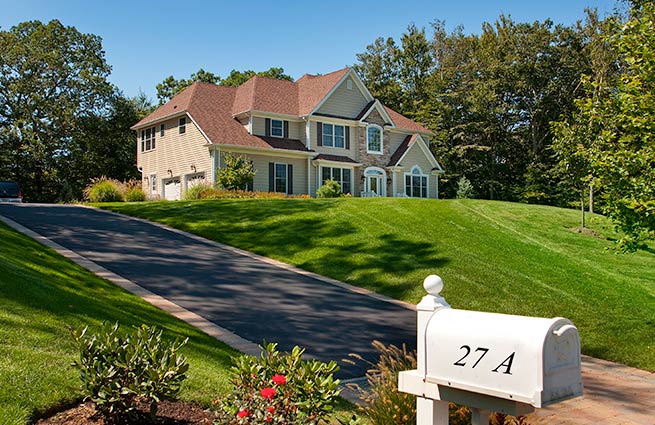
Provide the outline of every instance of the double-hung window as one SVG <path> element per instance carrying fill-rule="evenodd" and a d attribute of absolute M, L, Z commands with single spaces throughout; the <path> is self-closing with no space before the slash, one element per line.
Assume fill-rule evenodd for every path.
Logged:
<path fill-rule="evenodd" d="M 151 151 L 155 149 L 155 136 L 156 132 L 155 127 L 153 127 L 141 131 L 141 152 Z"/>
<path fill-rule="evenodd" d="M 411 171 L 411 173 L 405 173 L 405 194 L 410 197 L 421 198 L 428 198 L 428 176 L 423 174 L 421 168 L 417 166 L 414 166 Z"/>
<path fill-rule="evenodd" d="M 269 192 L 273 192 L 289 194 L 293 194 L 293 168 L 292 164 L 269 162 Z"/>
<path fill-rule="evenodd" d="M 181 117 L 180 119 L 179 117 L 178 128 L 178 133 L 180 134 L 184 134 L 186 131 L 186 117 Z"/>
<path fill-rule="evenodd" d="M 341 125 L 332 124 L 326 123 L 322 123 L 322 146 L 341 148 L 345 148 L 346 143 L 345 142 L 346 139 L 345 134 L 345 126 Z"/>
<path fill-rule="evenodd" d="M 274 191 L 280 193 L 288 193 L 288 183 L 287 168 L 287 164 L 279 163 L 275 163 L 274 186 Z"/>
<path fill-rule="evenodd" d="M 352 174 L 351 169 L 347 168 L 329 167 L 322 167 L 321 180 L 321 185 L 325 184 L 325 182 L 329 180 L 333 180 L 340 184 L 342 193 L 352 193 L 351 184 L 351 176 Z"/>
<path fill-rule="evenodd" d="M 274 137 L 280 137 L 280 138 L 284 137 L 284 123 L 282 120 L 272 119 L 270 121 L 270 135 Z"/>

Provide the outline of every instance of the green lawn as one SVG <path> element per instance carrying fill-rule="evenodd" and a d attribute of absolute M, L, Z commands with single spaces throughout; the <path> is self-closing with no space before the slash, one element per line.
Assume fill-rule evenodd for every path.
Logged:
<path fill-rule="evenodd" d="M 456 308 L 548 317 L 559 316 L 570 318 L 580 328 L 583 352 L 593 356 L 655 371 L 655 250 L 653 246 L 633 254 L 618 254 L 612 250 L 614 233 L 604 217 L 595 215 L 588 220 L 598 235 L 576 233 L 572 230 L 578 225 L 579 212 L 551 207 L 475 200 L 353 199 L 329 200 L 299 199 L 183 201 L 106 205 L 108 209 L 157 221 L 225 243 L 245 249 L 396 298 L 415 303 L 424 295 L 421 282 L 430 273 L 440 274 L 445 282 L 444 297 Z"/>
<path fill-rule="evenodd" d="M 88 325 L 95 330 L 102 321 L 119 322 L 123 325 L 155 324 L 164 329 L 165 335 L 171 338 L 191 337 L 183 351 L 190 363 L 189 378 L 184 385 L 181 398 L 207 405 L 217 396 L 225 393 L 229 387 L 227 371 L 236 352 L 225 345 L 106 281 L 97 277 L 39 244 L 0 223 L 0 425 L 24 424 L 44 411 L 79 400 L 81 396 L 79 375 L 70 365 L 76 355 L 74 346 L 65 325 L 77 326 Z"/>

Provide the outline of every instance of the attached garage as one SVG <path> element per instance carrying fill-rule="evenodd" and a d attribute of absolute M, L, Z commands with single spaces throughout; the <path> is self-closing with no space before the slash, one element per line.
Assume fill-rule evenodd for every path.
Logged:
<path fill-rule="evenodd" d="M 164 180 L 164 199 L 172 201 L 181 199 L 181 189 L 180 178 L 173 178 Z"/>

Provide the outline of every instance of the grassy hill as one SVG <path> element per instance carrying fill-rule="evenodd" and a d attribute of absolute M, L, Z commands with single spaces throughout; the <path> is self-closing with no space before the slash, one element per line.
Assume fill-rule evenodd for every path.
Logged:
<path fill-rule="evenodd" d="M 189 343 L 183 350 L 191 366 L 181 394 L 181 398 L 210 405 L 212 400 L 230 388 L 228 370 L 232 363 L 230 357 L 237 354 L 234 350 L 190 326 L 65 259 L 51 250 L 0 223 L 0 329 L 0 425 L 27 424 L 33 416 L 59 405 L 64 405 L 81 399 L 79 373 L 70 366 L 77 354 L 66 324 L 75 327 L 88 325 L 94 331 L 102 321 L 118 322 L 127 327 L 144 323 L 159 326 L 169 338 L 190 338 Z"/>
<path fill-rule="evenodd" d="M 187 201 L 108 205 L 112 210 L 149 219 L 296 265 L 302 268 L 416 304 L 424 294 L 421 281 L 429 274 L 439 274 L 445 281 L 444 296 L 453 307 L 458 308 L 546 317 L 562 316 L 570 319 L 580 328 L 583 353 L 653 371 L 655 367 L 655 251 L 652 246 L 634 254 L 618 254 L 612 250 L 614 235 L 605 217 L 595 215 L 589 220 L 592 231 L 578 234 L 579 212 L 551 207 L 475 200 L 352 199 L 310 200 L 295 199 Z"/>

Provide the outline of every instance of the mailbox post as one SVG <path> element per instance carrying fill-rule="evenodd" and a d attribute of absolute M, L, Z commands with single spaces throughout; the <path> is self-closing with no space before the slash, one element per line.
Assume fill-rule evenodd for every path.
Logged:
<path fill-rule="evenodd" d="M 399 391 L 417 395 L 417 425 L 448 425 L 448 401 L 466 405 L 473 409 L 473 425 L 488 424 L 489 412 L 499 412 L 516 416 L 530 413 L 537 407 L 541 407 L 581 395 L 582 391 L 579 335 L 577 329 L 569 320 L 561 318 L 546 319 L 452 309 L 440 294 L 444 284 L 440 277 L 432 275 L 425 278 L 424 287 L 428 293 L 417 306 L 417 369 L 399 373 Z"/>

